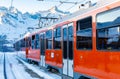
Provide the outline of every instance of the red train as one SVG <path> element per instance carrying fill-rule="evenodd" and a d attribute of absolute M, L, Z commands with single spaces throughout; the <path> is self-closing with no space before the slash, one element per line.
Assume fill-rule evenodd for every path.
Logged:
<path fill-rule="evenodd" d="M 29 36 L 24 38 L 21 40 L 17 41 L 14 45 L 17 50 L 25 50 L 26 59 L 33 60 L 39 62 L 41 66 L 46 68 L 47 67 L 57 69 L 60 73 L 75 78 L 73 79 L 84 78 L 91 78 L 112 79 L 120 79 L 120 1 L 118 0 L 107 0 L 107 2 L 105 2 L 96 6 L 91 7 L 91 8 L 79 11 L 71 15 L 67 16 L 58 22 L 48 28 L 44 28 L 39 31 L 29 35 Z M 21 43 L 22 45 L 19 44 Z"/>

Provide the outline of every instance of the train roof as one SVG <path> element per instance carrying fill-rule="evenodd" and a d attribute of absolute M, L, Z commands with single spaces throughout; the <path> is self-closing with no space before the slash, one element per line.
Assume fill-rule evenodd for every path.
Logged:
<path fill-rule="evenodd" d="M 67 15 L 61 19 L 57 21 L 57 22 L 53 24 L 48 27 L 41 28 L 40 30 L 32 33 L 31 35 L 33 35 L 37 33 L 39 33 L 43 30 L 48 30 L 53 28 L 59 25 L 60 24 L 62 24 L 75 21 L 78 20 L 81 15 L 86 14 L 98 9 L 111 4 L 115 2 L 116 2 L 120 1 L 120 0 L 100 0 L 96 5 L 89 8 L 80 10 L 72 14 Z"/>
<path fill-rule="evenodd" d="M 67 15 L 61 19 L 57 21 L 57 22 L 53 24 L 48 26 L 49 27 L 44 27 L 40 29 L 39 30 L 34 32 L 29 35 L 30 38 L 31 36 L 36 34 L 39 33 L 47 31 L 47 30 L 55 28 L 55 27 L 60 25 L 61 24 L 69 23 L 74 21 L 79 20 L 80 17 L 85 14 L 88 14 L 100 8 L 102 8 L 116 2 L 120 2 L 120 0 L 101 0 L 98 2 L 97 3 L 95 6 L 90 7 L 86 9 L 82 9 L 72 14 L 68 15 Z M 24 36 L 22 39 L 25 38 Z"/>

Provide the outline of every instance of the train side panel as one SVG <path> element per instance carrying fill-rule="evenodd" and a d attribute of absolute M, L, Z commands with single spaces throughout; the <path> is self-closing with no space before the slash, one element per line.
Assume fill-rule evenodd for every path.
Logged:
<path fill-rule="evenodd" d="M 96 47 L 102 47 L 106 48 L 105 47 L 104 43 L 105 44 L 107 45 L 106 41 L 109 39 L 105 37 L 104 36 L 104 41 L 101 42 L 101 41 L 103 38 L 103 37 L 99 38 L 99 42 L 98 39 L 98 35 L 97 37 L 98 31 L 96 31 L 97 27 L 96 20 L 96 16 L 97 18 L 96 14 L 104 11 L 111 10 L 111 9 L 116 7 L 120 8 L 120 1 L 115 3 L 114 3 L 108 6 L 105 6 L 96 10 L 95 10 L 92 12 L 88 14 L 84 14 L 81 19 L 85 18 L 89 16 L 92 16 L 92 49 L 87 49 L 85 48 L 81 49 L 77 49 L 77 44 L 78 42 L 76 41 L 78 37 L 77 36 L 76 37 L 77 33 L 76 31 L 74 36 L 76 36 L 74 40 L 74 71 L 78 76 L 78 72 L 80 77 L 81 74 L 88 77 L 89 78 L 94 78 L 111 79 L 119 79 L 120 77 L 120 67 L 119 69 L 120 63 L 120 51 L 118 50 L 112 50 L 112 47 L 107 47 L 109 48 L 103 49 L 101 50 Z M 110 27 L 110 30 L 114 30 L 112 28 L 114 27 Z M 114 45 L 117 43 L 110 43 Z M 81 45 L 84 47 L 85 44 Z M 76 24 L 76 28 L 77 30 L 77 26 Z M 120 23 L 117 24 L 120 25 Z M 110 31 L 109 34 L 111 34 Z M 100 43 L 99 44 L 99 45 L 96 44 Z M 102 18 L 105 19 L 107 18 Z M 115 27 L 117 27 L 116 25 Z M 85 36 L 85 33 L 84 34 Z"/>
<path fill-rule="evenodd" d="M 30 49 L 28 52 L 27 58 L 32 60 L 37 61 L 39 62 L 40 60 L 40 49 Z"/>

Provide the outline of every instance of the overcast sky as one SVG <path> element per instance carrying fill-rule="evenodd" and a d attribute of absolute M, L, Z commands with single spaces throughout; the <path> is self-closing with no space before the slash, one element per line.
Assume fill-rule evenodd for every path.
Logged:
<path fill-rule="evenodd" d="M 43 1 L 33 0 L 13 0 L 13 5 L 13 6 L 19 10 L 24 13 L 26 12 L 35 13 L 35 12 L 47 10 L 51 8 L 56 5 L 57 7 L 60 3 L 56 1 L 63 1 L 74 2 L 72 1 L 77 2 L 79 2 L 80 3 L 88 0 L 47 0 Z M 78 6 L 79 4 L 75 6 L 75 4 L 68 3 L 70 4 L 65 3 L 63 4 L 59 7 L 58 7 L 60 10 L 73 12 L 78 9 Z M 8 8 L 9 7 L 11 6 L 11 2 L 12 0 L 0 0 L 0 6 L 4 6 Z M 95 2 L 99 0 L 97 0 L 92 0 L 92 2 Z"/>

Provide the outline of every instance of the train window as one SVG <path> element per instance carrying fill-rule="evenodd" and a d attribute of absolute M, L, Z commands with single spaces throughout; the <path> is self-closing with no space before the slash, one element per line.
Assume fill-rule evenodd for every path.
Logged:
<path fill-rule="evenodd" d="M 90 17 L 77 21 L 77 31 L 86 29 L 91 28 L 92 28 L 92 17 Z"/>
<path fill-rule="evenodd" d="M 19 47 L 25 47 L 25 40 L 23 38 L 21 41 L 21 46 Z"/>
<path fill-rule="evenodd" d="M 31 43 L 32 49 L 35 49 L 35 35 L 34 36 L 33 34 Z"/>
<path fill-rule="evenodd" d="M 97 17 L 97 49 L 100 50 L 120 50 L 120 7 L 117 8 L 103 12 L 98 14 Z"/>
<path fill-rule="evenodd" d="M 41 34 L 40 37 L 40 45 L 41 55 L 44 55 L 45 53 L 45 34 Z"/>
<path fill-rule="evenodd" d="M 54 43 L 53 46 L 54 44 L 54 49 L 61 49 L 61 27 L 58 27 L 58 28 L 54 30 Z"/>
<path fill-rule="evenodd" d="M 64 51 L 63 55 L 64 59 L 67 59 L 67 48 L 68 50 L 67 45 L 67 38 L 68 40 L 67 35 L 67 28 L 64 28 L 63 31 L 63 53 Z"/>
<path fill-rule="evenodd" d="M 16 44 L 16 49 L 19 50 L 20 50 L 20 45 L 19 40 Z"/>
<path fill-rule="evenodd" d="M 39 41 L 40 43 L 39 34 L 36 34 L 35 37 L 35 48 L 38 49 L 40 48 L 40 44 Z"/>
<path fill-rule="evenodd" d="M 18 41 L 15 45 L 17 51 L 21 50 L 20 49 L 20 41 Z"/>
<path fill-rule="evenodd" d="M 68 40 L 69 44 L 69 59 L 71 59 L 72 61 L 73 57 L 73 26 L 69 26 L 68 29 L 68 34 L 69 42 Z"/>
<path fill-rule="evenodd" d="M 28 38 L 29 47 L 31 47 L 31 37 Z"/>
<path fill-rule="evenodd" d="M 31 47 L 31 37 L 28 37 L 28 41 L 27 39 L 28 43 L 28 47 Z"/>
<path fill-rule="evenodd" d="M 27 37 L 25 41 L 26 43 L 26 47 L 29 47 L 29 39 Z"/>
<path fill-rule="evenodd" d="M 77 33 L 77 49 L 82 49 L 80 50 L 84 49 L 82 50 L 88 49 L 92 49 L 92 17 L 90 17 L 77 21 L 77 30 L 76 28 L 77 32 L 76 35 Z"/>
<path fill-rule="evenodd" d="M 46 49 L 52 49 L 52 30 L 50 30 L 46 32 Z"/>

